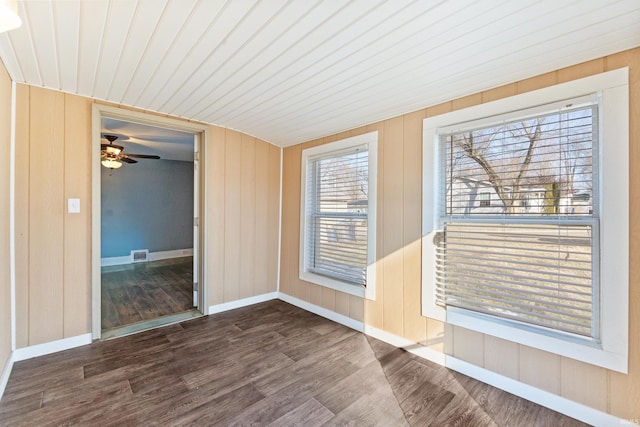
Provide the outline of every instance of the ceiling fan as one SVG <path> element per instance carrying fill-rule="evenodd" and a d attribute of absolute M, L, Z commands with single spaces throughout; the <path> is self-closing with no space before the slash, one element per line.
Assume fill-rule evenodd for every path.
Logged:
<path fill-rule="evenodd" d="M 103 137 L 110 143 L 106 144 L 101 144 L 101 165 L 110 169 L 116 169 L 121 167 L 123 162 L 131 164 L 137 163 L 137 161 L 132 158 L 151 159 L 160 159 L 160 156 L 155 155 L 133 154 L 127 154 L 123 153 L 124 147 L 112 143 L 118 139 L 118 135 L 107 134 L 103 134 Z"/>

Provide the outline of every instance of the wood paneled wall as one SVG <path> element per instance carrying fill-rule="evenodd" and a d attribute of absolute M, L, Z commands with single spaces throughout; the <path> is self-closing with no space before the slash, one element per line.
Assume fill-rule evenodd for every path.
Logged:
<path fill-rule="evenodd" d="M 371 326 L 392 333 L 498 373 L 619 417 L 629 419 L 640 419 L 640 219 L 640 157 L 640 47 L 632 50 L 612 55 L 472 95 L 367 126 L 284 149 L 283 182 L 283 215 L 281 281 L 280 288 L 282 292 L 360 320 Z M 625 66 L 630 66 L 630 256 L 630 333 L 629 374 L 625 375 L 472 331 L 420 316 L 421 274 L 421 195 L 422 119 L 440 114 Z M 367 132 L 379 130 L 378 188 L 377 273 L 378 280 L 376 301 L 369 301 L 324 289 L 298 279 L 298 271 L 301 150 L 308 147 Z"/>
<path fill-rule="evenodd" d="M 89 99 L 35 87 L 17 85 L 16 138 L 16 345 L 20 348 L 90 332 L 91 199 L 90 134 L 91 103 Z M 66 214 L 66 202 L 67 198 L 79 198 L 81 202 L 81 214 Z"/>
<path fill-rule="evenodd" d="M 91 116 L 93 100 L 86 98 L 19 84 L 17 88 L 16 141 L 16 318 L 18 348 L 39 344 L 91 332 Z M 209 305 L 276 291 L 277 283 L 280 192 L 280 149 L 260 140 L 233 131 L 211 126 L 208 146 L 204 147 L 206 200 L 203 224 L 207 249 L 204 265 L 208 275 Z M 80 198 L 81 214 L 67 214 L 66 209 L 67 198 Z"/>
<path fill-rule="evenodd" d="M 210 278 L 209 305 L 213 305 L 277 291 L 278 252 L 280 209 L 280 175 L 281 149 L 258 139 L 232 130 L 211 126 L 210 145 L 206 150 L 209 199 L 207 206 L 206 238 L 209 250 L 208 269 Z"/>
<path fill-rule="evenodd" d="M 4 153 L 0 158 L 0 372 L 3 371 L 11 353 L 11 283 L 10 240 L 10 159 L 11 123 L 11 111 L 12 87 L 11 80 L 4 66 L 0 60 L 0 152 Z"/>

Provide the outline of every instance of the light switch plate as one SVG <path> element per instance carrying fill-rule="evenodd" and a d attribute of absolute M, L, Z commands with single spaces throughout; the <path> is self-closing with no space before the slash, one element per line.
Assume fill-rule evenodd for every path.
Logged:
<path fill-rule="evenodd" d="M 76 198 L 69 198 L 68 201 L 68 213 L 80 213 L 80 199 Z"/>

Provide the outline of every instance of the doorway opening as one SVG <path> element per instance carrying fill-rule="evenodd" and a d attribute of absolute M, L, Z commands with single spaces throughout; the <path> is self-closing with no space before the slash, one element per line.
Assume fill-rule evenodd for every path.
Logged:
<path fill-rule="evenodd" d="M 141 113 L 135 113 L 117 108 L 95 105 L 93 121 L 93 298 L 93 338 L 107 339 L 177 322 L 206 314 L 204 291 L 201 209 L 203 175 L 200 154 L 206 138 L 206 127 Z"/>

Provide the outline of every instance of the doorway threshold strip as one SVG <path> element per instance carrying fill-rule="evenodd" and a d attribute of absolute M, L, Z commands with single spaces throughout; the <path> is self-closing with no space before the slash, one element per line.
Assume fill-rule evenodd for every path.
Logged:
<path fill-rule="evenodd" d="M 195 309 L 187 311 L 160 317 L 146 321 L 139 322 L 132 324 L 107 330 L 102 331 L 101 340 L 107 340 L 133 334 L 155 328 L 168 325 L 203 316 L 203 314 Z"/>

